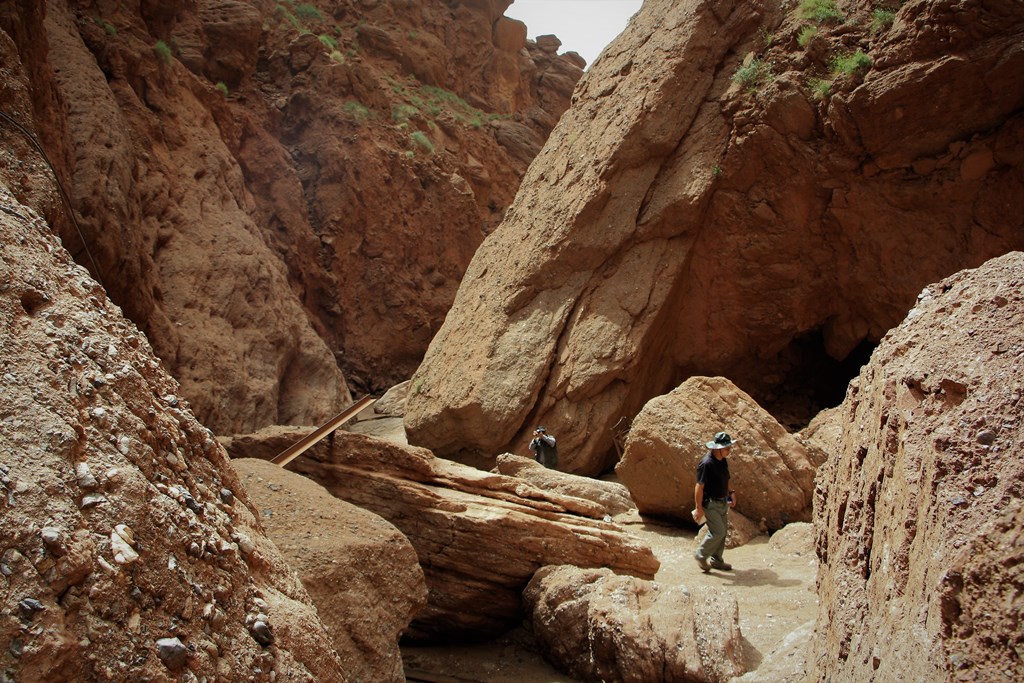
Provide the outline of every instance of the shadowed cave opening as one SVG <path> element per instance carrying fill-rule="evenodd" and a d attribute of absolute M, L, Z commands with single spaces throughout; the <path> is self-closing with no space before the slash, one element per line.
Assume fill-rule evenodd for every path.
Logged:
<path fill-rule="evenodd" d="M 791 432 L 804 428 L 820 411 L 837 406 L 843 401 L 850 381 L 858 375 L 863 365 L 867 363 L 877 344 L 864 338 L 844 359 L 835 359 L 827 353 L 824 337 L 819 328 L 797 337 L 774 359 L 765 364 L 763 372 L 751 382 L 753 389 L 748 392 L 757 402 Z"/>

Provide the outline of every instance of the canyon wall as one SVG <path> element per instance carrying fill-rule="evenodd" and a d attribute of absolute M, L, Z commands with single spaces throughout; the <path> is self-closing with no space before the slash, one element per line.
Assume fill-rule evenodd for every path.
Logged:
<path fill-rule="evenodd" d="M 44 213 L 78 261 L 91 269 L 113 299 L 146 334 L 204 423 L 219 433 L 251 432 L 269 424 L 316 424 L 351 401 L 351 394 L 387 387 L 411 374 L 441 322 L 476 246 L 501 219 L 529 162 L 567 104 L 584 62 L 572 53 L 561 56 L 526 39 L 526 26 L 501 16 L 509 2 L 393 3 L 339 0 L 314 3 L 229 0 L 124 3 L 52 0 L 6 3 L 0 8 L 5 94 L 0 136 L 15 151 L 12 192 Z M 38 139 L 68 194 L 77 222 L 61 208 L 53 178 L 16 124 Z"/>
<path fill-rule="evenodd" d="M 792 427 L 841 400 L 843 387 L 885 332 L 901 320 L 925 284 L 1024 245 L 1020 216 L 1024 214 L 1024 85 L 1024 14 L 1016 2 L 910 2 L 878 18 L 869 2 L 836 2 L 833 17 L 816 17 L 799 7 L 773 2 L 647 0 L 624 33 L 590 67 L 540 156 L 533 162 L 504 221 L 476 253 L 449 314 L 412 381 L 405 422 L 410 441 L 455 459 L 511 451 L 524 453 L 532 428 L 541 423 L 559 438 L 562 468 L 592 475 L 614 465 L 613 439 L 648 400 L 696 374 L 726 376 Z"/>
<path fill-rule="evenodd" d="M 818 472 L 815 509 L 819 610 L 811 656 L 817 681 L 905 680 L 1019 680 L 1023 677 L 1021 615 L 1024 611 L 1024 544 L 1022 540 L 1024 481 L 1022 410 L 1024 379 L 1024 253 L 1015 252 L 926 287 L 904 322 L 887 334 L 839 408 L 826 418 L 839 436 L 825 446 L 833 455 Z"/>

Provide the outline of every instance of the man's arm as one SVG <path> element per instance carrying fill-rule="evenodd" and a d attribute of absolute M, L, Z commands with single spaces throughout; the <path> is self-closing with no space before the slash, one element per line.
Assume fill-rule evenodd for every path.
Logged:
<path fill-rule="evenodd" d="M 728 497 L 731 498 L 730 507 L 735 507 L 737 502 L 737 497 L 735 491 L 731 487 L 731 480 L 727 480 L 727 484 L 726 488 Z"/>
<path fill-rule="evenodd" d="M 703 516 L 703 500 L 704 484 L 698 482 L 695 486 L 694 496 L 695 500 L 696 518 L 699 519 Z"/>

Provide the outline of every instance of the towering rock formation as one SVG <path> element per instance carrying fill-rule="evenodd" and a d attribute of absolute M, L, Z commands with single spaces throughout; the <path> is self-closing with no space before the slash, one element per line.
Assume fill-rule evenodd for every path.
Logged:
<path fill-rule="evenodd" d="M 1024 639 L 1020 620 L 1024 610 L 1024 459 L 1020 458 L 1024 444 L 1024 253 L 1015 252 L 927 287 L 904 322 L 885 337 L 840 407 L 828 418 L 842 428 L 832 456 L 818 473 L 814 525 L 817 536 L 819 613 L 810 662 L 817 666 L 816 681 L 890 680 L 1022 680 Z"/>
<path fill-rule="evenodd" d="M 27 203 L 35 199 L 79 261 L 93 268 L 114 301 L 143 329 L 205 424 L 220 433 L 250 432 L 269 424 L 317 423 L 351 400 L 349 383 L 365 392 L 409 377 L 443 318 L 475 248 L 500 220 L 524 171 L 561 113 L 582 70 L 573 55 L 552 55 L 527 42 L 522 24 L 501 16 L 508 1 L 395 4 L 371 1 L 213 0 L 129 3 L 53 0 L 41 3 L 15 2 L 0 5 L 0 39 L 5 69 L 0 76 L 4 113 L 41 140 L 79 217 L 80 232 L 59 209 L 56 191 L 36 153 L 5 119 L 0 125 L 3 143 L 15 151 L 12 191 Z"/>
<path fill-rule="evenodd" d="M 831 17 L 775 2 L 648 0 L 626 30 L 588 71 L 540 156 L 534 161 L 503 224 L 475 255 L 449 315 L 414 378 L 405 420 L 410 441 L 444 454 L 522 452 L 531 429 L 540 422 L 559 437 L 562 467 L 572 472 L 597 473 L 613 464 L 612 428 L 634 417 L 645 402 L 695 374 L 727 376 L 760 403 L 807 418 L 823 403 L 838 404 L 847 381 L 869 350 L 904 315 L 923 285 L 1024 244 L 1019 218 L 1024 212 L 1024 86 L 1024 16 L 1018 2 L 909 1 L 893 12 L 872 15 L 872 2 L 827 2 Z M 805 406 L 785 406 L 781 399 L 808 397 Z M 812 396 L 817 389 L 839 389 L 830 396 Z"/>
<path fill-rule="evenodd" d="M 225 453 L 179 396 L 177 383 L 163 371 L 143 335 L 108 301 L 99 285 L 61 249 L 45 221 L 0 185 L 0 513 L 0 679 L 32 682 L 245 679 L 267 683 L 276 680 L 344 683 L 345 671 L 305 589 L 267 536 Z"/>

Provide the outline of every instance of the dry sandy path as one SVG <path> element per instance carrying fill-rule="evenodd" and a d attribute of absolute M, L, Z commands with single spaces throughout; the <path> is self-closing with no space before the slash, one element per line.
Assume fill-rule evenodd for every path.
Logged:
<path fill-rule="evenodd" d="M 808 638 L 817 607 L 815 591 L 815 564 L 809 526 L 803 524 L 799 533 L 778 535 L 774 541 L 762 536 L 741 547 L 726 551 L 725 557 L 735 568 L 729 572 L 713 571 L 704 575 L 693 560 L 695 532 L 691 529 L 643 521 L 635 516 L 621 520 L 632 533 L 649 543 L 662 564 L 654 580 L 667 585 L 709 586 L 733 593 L 739 606 L 740 628 L 747 645 L 745 652 L 749 673 L 741 679 L 744 683 L 759 681 L 787 682 L 803 679 L 804 666 L 801 646 Z M 493 642 L 470 646 L 402 648 L 407 670 L 424 670 L 443 675 L 434 680 L 475 681 L 490 683 L 582 683 L 559 672 L 540 657 L 527 628 L 518 628 Z M 410 680 L 420 680 L 410 673 Z"/>

